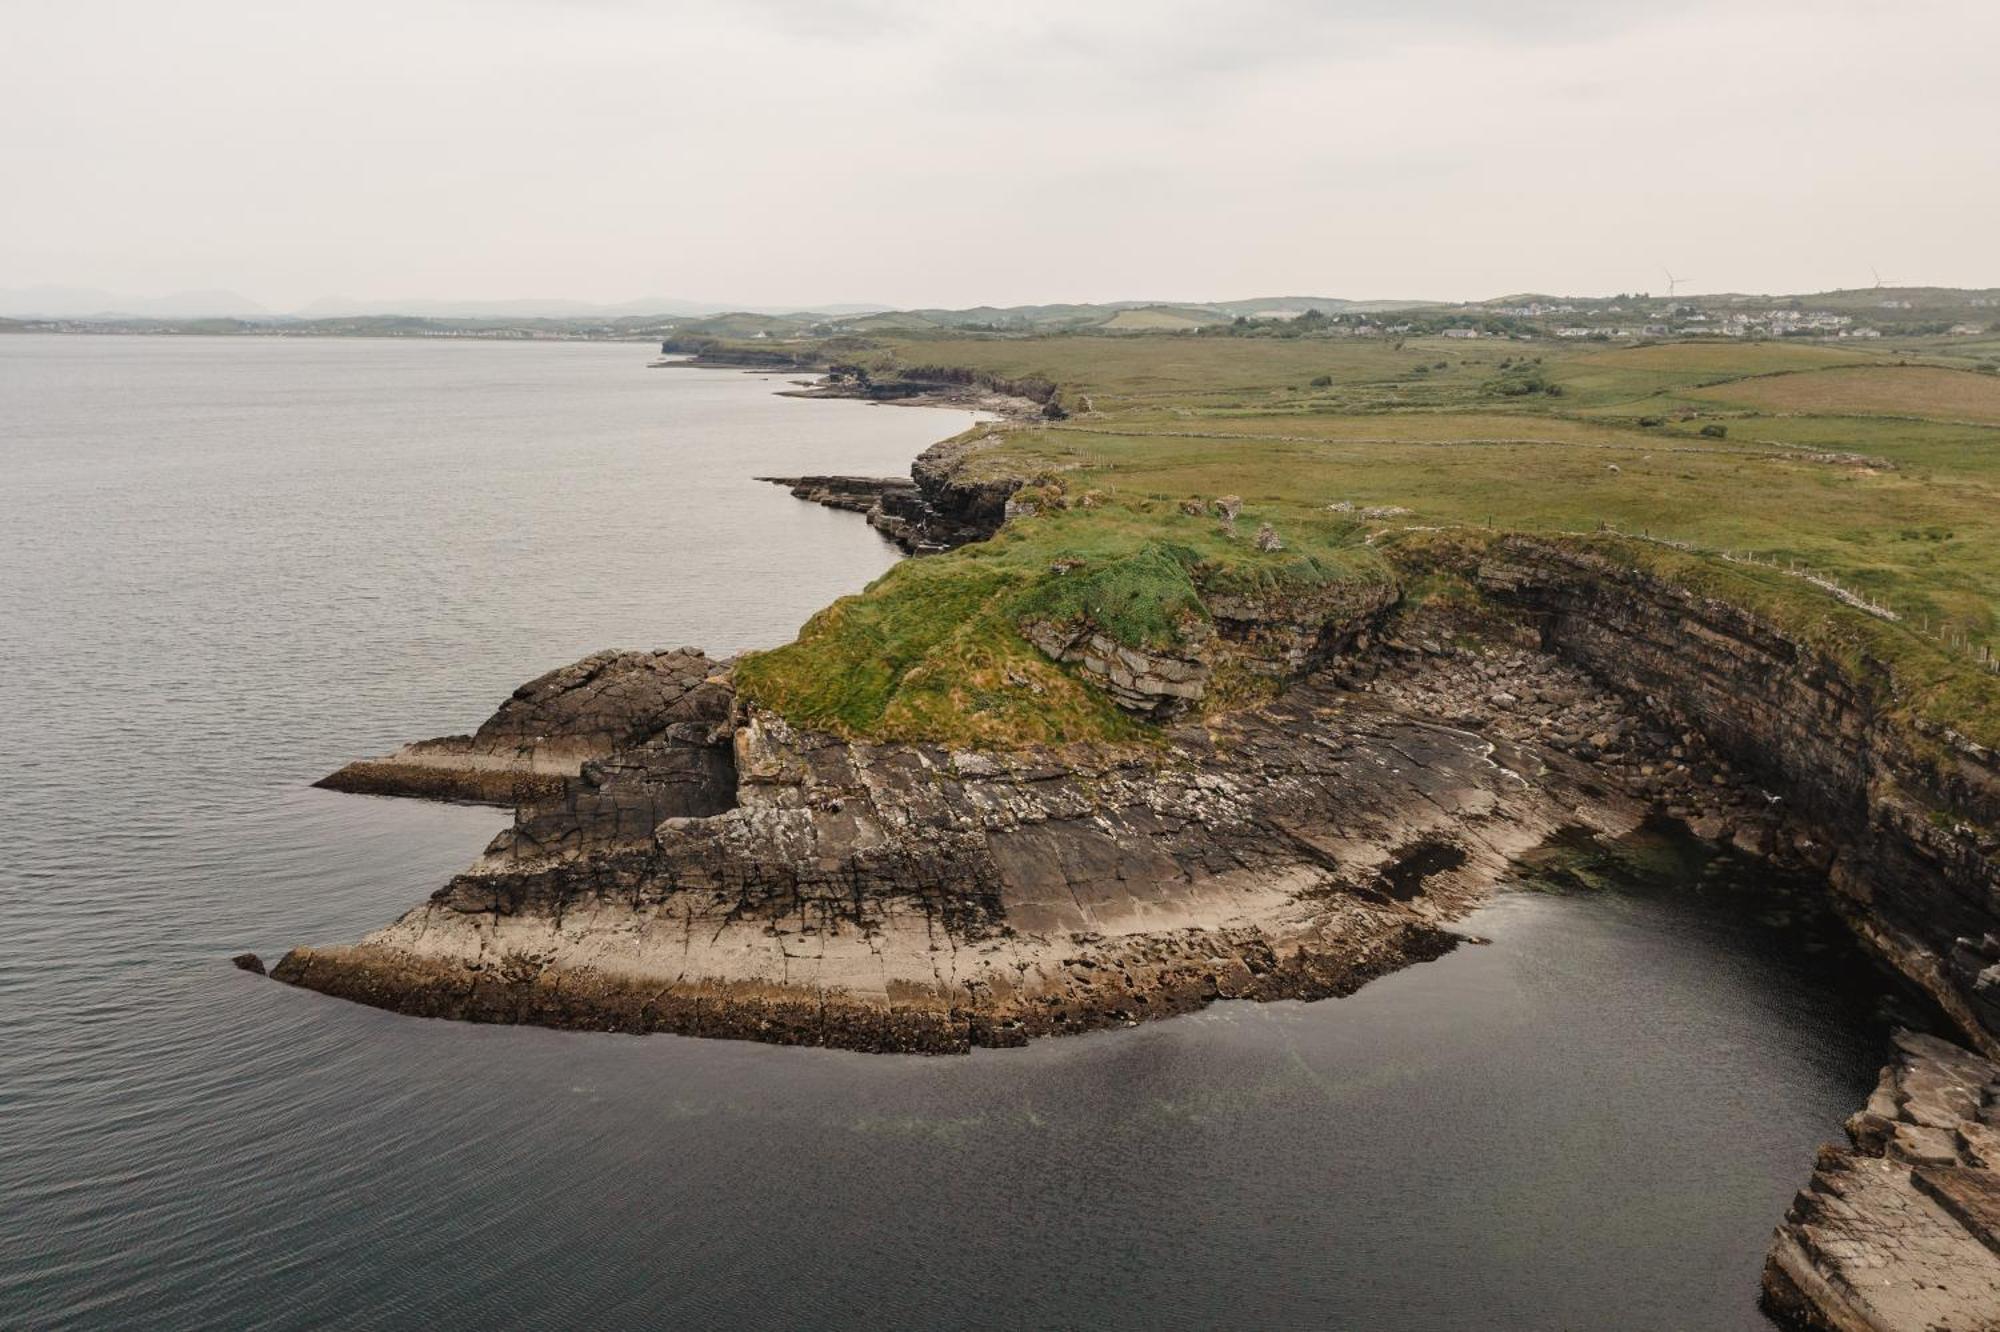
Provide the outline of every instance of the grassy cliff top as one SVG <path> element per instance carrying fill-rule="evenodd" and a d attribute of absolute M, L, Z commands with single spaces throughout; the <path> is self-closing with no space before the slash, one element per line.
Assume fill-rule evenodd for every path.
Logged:
<path fill-rule="evenodd" d="M 1399 546 L 1428 530 L 1529 533 L 1582 541 L 1752 607 L 1850 658 L 1890 671 L 1907 706 L 1988 744 L 2000 742 L 2000 679 L 1979 666 L 1979 653 L 2000 648 L 2000 372 L 2000 344 L 1911 340 L 1885 344 L 1703 341 L 1630 346 L 1494 339 L 1236 338 L 1167 333 L 1113 337 L 905 338 L 877 343 L 864 357 L 879 376 L 910 366 L 954 366 L 999 379 L 1055 381 L 1068 418 L 1001 430 L 976 456 L 979 473 L 1054 481 L 1057 501 L 984 545 L 908 563 L 812 620 L 795 644 L 744 663 L 744 689 L 800 721 L 845 732 L 980 741 L 1130 736 L 1139 729 L 1078 677 L 1025 642 L 1019 625 L 1037 618 L 1086 618 L 1119 641 L 1156 645 L 1207 613 L 1206 600 L 1234 579 L 1288 587 L 1387 577 Z M 1832 582 L 1899 615 L 1894 621 L 1857 611 L 1803 573 Z M 1234 525 L 1182 509 L 1227 494 L 1244 502 Z M 1285 540 L 1283 552 L 1257 551 L 1251 534 L 1267 523 Z M 1606 537 L 1606 531 L 1671 540 L 1686 549 Z"/>
<path fill-rule="evenodd" d="M 847 736 L 993 744 L 1139 738 L 1145 728 L 1027 641 L 1022 627 L 1039 623 L 1091 629 L 1138 649 L 1170 649 L 1212 618 L 1207 599 L 1250 591 L 1307 594 L 1344 584 L 1387 584 L 1393 576 L 1385 562 L 1359 541 L 1356 525 L 1326 513 L 1288 523 L 1285 550 L 1261 552 L 1252 539 L 1260 510 L 1245 510 L 1232 525 L 1211 513 L 1189 514 L 1168 503 L 1112 501 L 1046 484 L 1036 490 L 1042 512 L 1012 520 L 992 540 L 897 565 L 859 595 L 841 599 L 809 621 L 794 644 L 743 659 L 735 670 L 739 688 L 795 722 Z"/>

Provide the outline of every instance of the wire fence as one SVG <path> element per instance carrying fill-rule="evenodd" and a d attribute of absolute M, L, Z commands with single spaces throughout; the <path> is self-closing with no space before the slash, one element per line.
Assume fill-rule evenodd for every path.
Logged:
<path fill-rule="evenodd" d="M 1703 546 L 1690 541 L 1657 536 L 1647 531 L 1631 532 L 1600 521 L 1599 532 L 1655 544 L 1736 564 L 1769 569 L 1819 588 L 1847 606 L 1920 635 L 1957 654 L 1990 673 L 2000 675 L 2000 657 L 1989 643 L 1978 641 L 1967 627 L 1939 617 L 1934 621 L 1928 611 L 1894 607 L 1866 591 L 1842 583 L 1837 576 L 1813 568 L 1796 559 L 1785 559 L 1753 551 Z"/>

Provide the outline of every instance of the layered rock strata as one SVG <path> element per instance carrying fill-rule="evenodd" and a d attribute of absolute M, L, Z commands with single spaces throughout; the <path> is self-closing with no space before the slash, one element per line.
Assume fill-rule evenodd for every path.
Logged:
<path fill-rule="evenodd" d="M 1816 842 L 1839 908 L 1857 934 L 1900 972 L 1928 993 L 1983 1054 L 2000 1054 L 2000 765 L 1991 753 L 1944 733 L 1927 738 L 1897 717 L 1886 670 L 1853 671 L 1730 602 L 1705 597 L 1599 554 L 1523 538 L 1499 542 L 1476 572 L 1489 595 L 1532 616 L 1546 649 L 1584 667 L 1669 726 L 1699 734 L 1715 751 L 1753 777 L 1771 797 L 1773 834 Z"/>
<path fill-rule="evenodd" d="M 1392 582 L 1355 582 L 1277 595 L 1251 596 L 1203 589 L 1210 618 L 1187 625 L 1170 645 L 1140 648 L 1117 640 L 1093 623 L 1034 621 L 1019 626 L 1024 636 L 1051 659 L 1075 666 L 1125 710 L 1160 722 L 1178 717 L 1206 699 L 1218 678 L 1235 673 L 1281 684 L 1334 661 L 1367 640 L 1368 633 L 1397 602 L 1398 592 Z"/>
<path fill-rule="evenodd" d="M 646 742 L 681 724 L 711 725 L 727 710 L 726 695 L 709 682 L 728 666 L 709 659 L 700 648 L 649 652 L 600 652 L 525 683 L 473 734 L 418 741 L 380 758 L 351 762 L 315 784 L 337 791 L 511 805 L 565 799 L 569 780 L 580 776 L 586 763 L 624 750 L 637 762 Z"/>
<path fill-rule="evenodd" d="M 830 508 L 869 515 L 875 512 L 887 496 L 916 497 L 916 484 L 908 478 L 879 478 L 833 475 L 816 475 L 799 477 L 759 477 L 760 481 L 786 487 L 795 498 Z"/>
<path fill-rule="evenodd" d="M 928 449 L 914 462 L 910 479 L 825 476 L 760 479 L 789 488 L 795 497 L 832 508 L 864 514 L 866 521 L 908 554 L 933 553 L 990 537 L 1007 518 L 1007 501 L 1022 484 L 1020 478 L 979 476 L 972 464 L 991 441 L 982 435 L 946 440 Z"/>
<path fill-rule="evenodd" d="M 1811 1178 L 1778 1229 L 1763 1277 L 1766 1307 L 1793 1325 L 1823 1332 L 1972 1332 L 2000 1328 L 2000 1066 L 1937 1038 L 1899 1031 L 1893 1057 L 1865 1108 L 1847 1121 L 1851 1148 L 1823 1147 Z"/>
<path fill-rule="evenodd" d="M 1992 752 L 1940 727 L 1919 725 L 1898 715 L 1886 666 L 1847 666 L 1743 609 L 1583 549 L 1518 537 L 1497 544 L 1476 572 L 1491 597 L 1528 614 L 1545 649 L 1581 666 L 1637 703 L 1661 734 L 1682 734 L 1686 752 L 1727 788 L 1747 781 L 1764 796 L 1764 807 L 1710 801 L 1685 762 L 1649 762 L 1622 773 L 1624 788 L 1679 807 L 1705 835 L 1728 835 L 1742 848 L 1824 871 L 1838 908 L 1859 937 L 1938 1005 L 1978 1054 L 1935 1038 L 1903 1032 L 1875 1095 L 1848 1126 L 1854 1149 L 1827 1148 L 1774 1241 L 1764 1277 L 1767 1306 L 1791 1325 L 1834 1332 L 1952 1332 L 2000 1328 L 2000 1156 L 1995 1155 L 2000 1039 L 2000 771 Z M 1616 757 L 1599 733 L 1583 751 Z"/>
<path fill-rule="evenodd" d="M 350 948 L 294 949 L 272 972 L 290 983 L 415 1014 L 631 1031 L 660 1030 L 873 1049 L 950 1051 L 1179 1013 L 1217 998 L 1312 998 L 1346 993 L 1374 975 L 1450 948 L 1448 922 L 1469 908 L 1511 857 L 1578 821 L 1613 833 L 1632 826 L 1638 811 L 1598 787 L 1587 764 L 1494 741 L 1310 679 L 1267 706 L 1171 731 L 1166 746 L 1081 746 L 1002 753 L 849 743 L 799 731 L 739 701 L 729 728 L 733 806 L 711 815 L 669 815 L 640 837 L 649 809 L 624 795 L 646 775 L 625 751 L 587 766 L 558 799 L 529 804 L 475 866 L 397 923 Z M 705 736 L 649 740 L 656 749 L 709 752 Z"/>
<path fill-rule="evenodd" d="M 1744 610 L 1570 544 L 1511 537 L 1465 572 L 1514 620 L 1481 625 L 1482 651 L 1406 636 L 1353 656 L 1379 606 L 1344 619 L 1234 617 L 1249 627 L 1213 635 L 1279 679 L 1305 676 L 1273 704 L 1205 722 L 1179 722 L 1159 747 L 994 754 L 855 744 L 800 733 L 735 699 L 706 666 L 632 725 L 597 725 L 594 700 L 552 720 L 519 694 L 476 735 L 423 743 L 327 779 L 342 789 L 521 802 L 516 821 L 471 869 L 395 924 L 351 948 L 295 949 L 272 970 L 279 980 L 405 1012 L 444 1017 L 939 1052 L 1164 1016 L 1216 999 L 1332 996 L 1455 942 L 1447 928 L 1510 856 L 1573 820 L 1616 832 L 1636 819 L 1635 797 L 1743 850 L 1825 872 L 1853 930 L 1938 1003 L 1980 1054 L 1907 1033 L 1844 1149 L 1828 1148 L 1776 1238 L 1764 1280 L 1773 1312 L 1814 1329 L 2000 1328 L 1994 1140 L 2000 1017 L 2000 766 L 1990 750 L 1898 717 L 1885 671 L 1845 666 Z M 997 531 L 1024 480 L 983 470 L 979 435 L 926 450 L 909 480 L 787 478 L 799 497 L 857 512 L 909 552 L 945 549 Z M 1044 652 L 1094 674 L 1128 708 L 1171 721 L 1211 687 L 1214 649 L 1130 656 L 1101 635 L 1024 625 Z"/>

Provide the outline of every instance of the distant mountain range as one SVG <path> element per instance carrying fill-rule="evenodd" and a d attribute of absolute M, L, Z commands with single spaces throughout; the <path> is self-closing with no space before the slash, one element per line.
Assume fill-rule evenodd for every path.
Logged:
<path fill-rule="evenodd" d="M 212 318 L 261 319 L 307 319 L 397 315 L 424 318 L 465 319 L 615 319 L 642 316 L 704 317 L 737 312 L 770 315 L 856 316 L 887 311 L 890 307 L 878 304 L 854 303 L 791 307 L 758 307 L 660 297 L 605 304 L 556 299 L 528 299 L 479 301 L 423 299 L 362 300 L 340 297 L 322 298 L 294 311 L 277 312 L 237 293 L 224 290 L 197 290 L 147 297 L 98 289 L 46 285 L 0 290 L 0 316 L 31 319 Z"/>
<path fill-rule="evenodd" d="M 486 301 L 420 300 L 357 300 L 337 297 L 318 300 L 292 313 L 304 319 L 377 315 L 397 315 L 427 318 L 481 319 L 503 318 L 532 319 L 615 319 L 650 316 L 707 317 L 735 312 L 775 316 L 849 316 L 884 312 L 891 307 L 878 304 L 857 303 L 782 307 L 745 306 L 660 297 L 605 304 L 555 299 L 523 299 Z"/>
<path fill-rule="evenodd" d="M 760 306 L 653 297 L 606 304 L 559 299 L 466 300 L 321 298 L 295 310 L 276 311 L 230 290 L 199 290 L 149 297 L 92 288 L 39 286 L 0 290 L 0 318 L 81 320 L 230 318 L 248 320 L 308 320 L 385 317 L 455 320 L 625 320 L 650 317 L 705 319 L 735 315 L 788 321 L 885 317 L 915 326 L 1036 325 L 1083 320 L 1118 312 L 1170 312 L 1195 323 L 1236 316 L 1299 312 L 1313 307 L 1329 313 L 1400 309 L 1432 304 L 1418 301 L 1361 301 L 1311 296 L 1268 297 L 1227 301 L 1129 301 L 899 310 L 880 303 L 842 303 L 795 306 Z"/>
<path fill-rule="evenodd" d="M 1245 321 L 1273 325 L 1311 314 L 1351 324 L 1379 314 L 1485 321 L 1527 319 L 1583 337 L 1598 326 L 1664 324 L 1697 311 L 1736 325 L 1771 307 L 1842 314 L 1885 328 L 1992 326 L 2000 316 L 2000 289 L 1879 287 L 1785 296 L 1730 293 L 1572 297 L 1527 293 L 1463 303 L 1410 300 L 1358 300 L 1302 295 L 1215 301 L 1139 301 L 903 309 L 864 303 L 792 307 L 752 307 L 658 297 L 607 304 L 553 299 L 474 301 L 321 299 L 297 311 L 275 312 L 233 292 L 207 289 L 146 298 L 91 288 L 39 287 L 0 290 L 0 323 L 14 328 L 37 321 L 59 321 L 113 330 L 372 335 L 699 337 L 734 339 L 811 337 L 832 334 L 921 336 L 927 333 L 1184 332 Z"/>
<path fill-rule="evenodd" d="M 235 292 L 220 290 L 183 291 L 156 297 L 142 297 L 98 289 L 46 285 L 14 289 L 0 289 L 0 316 L 49 319 L 140 318 L 177 319 L 213 317 L 272 318 L 271 310 Z"/>

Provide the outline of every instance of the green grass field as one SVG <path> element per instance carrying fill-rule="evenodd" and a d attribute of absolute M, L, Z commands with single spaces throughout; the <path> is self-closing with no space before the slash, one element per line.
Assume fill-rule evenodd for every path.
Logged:
<path fill-rule="evenodd" d="M 2000 645 L 2000 376 L 1909 348 L 1835 344 L 1693 342 L 1625 347 L 1484 339 L 1248 339 L 1133 334 L 1023 338 L 928 337 L 881 342 L 871 356 L 879 374 L 901 365 L 955 365 L 1013 379 L 1041 375 L 1062 385 L 1068 420 L 991 429 L 976 466 L 985 473 L 1057 479 L 1071 506 L 1012 521 L 995 542 L 907 564 L 811 622 L 797 643 L 742 667 L 745 690 L 800 721 L 854 733 L 993 742 L 1129 736 L 1135 726 L 1019 637 L 1019 623 L 1085 588 L 1097 594 L 1067 608 L 1136 645 L 1154 640 L 1177 616 L 1201 616 L 1204 577 L 1379 577 L 1380 557 L 1440 529 L 1474 539 L 1513 530 L 1587 541 L 1756 607 L 1799 634 L 1890 669 L 1906 705 L 1990 743 L 2000 741 L 2000 679 L 1978 666 L 1978 651 Z M 1855 610 L 1787 569 L 1828 577 L 1904 617 L 1892 623 Z M 1245 513 L 1233 527 L 1182 513 L 1184 500 L 1240 495 Z M 1404 507 L 1408 514 L 1363 522 L 1329 505 Z M 1272 555 L 1252 550 L 1248 535 L 1268 522 L 1287 547 Z M 1690 552 L 1616 539 L 1615 532 L 1685 542 Z"/>

